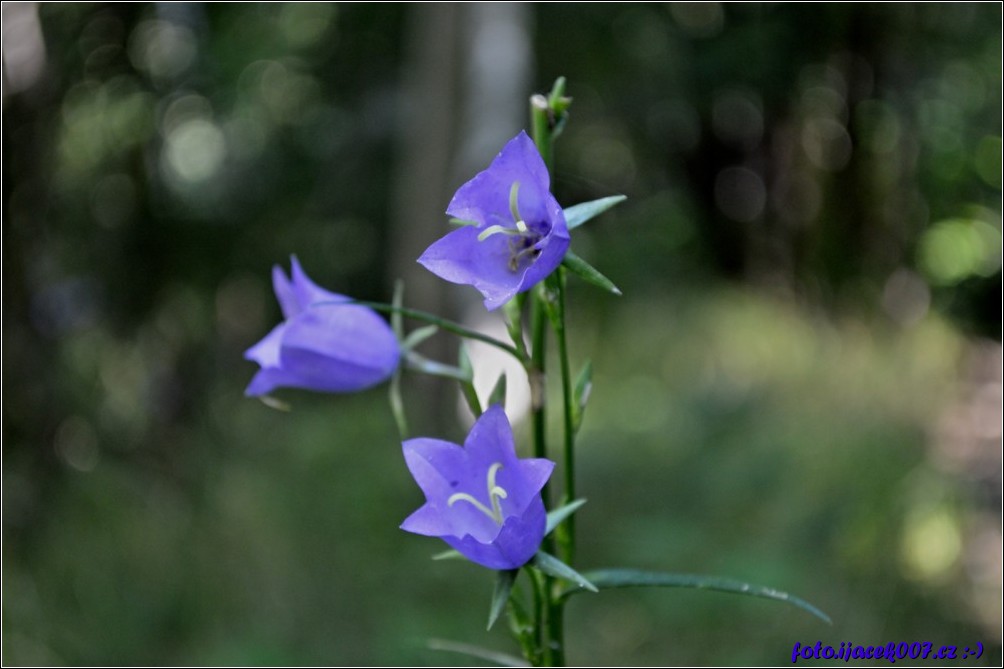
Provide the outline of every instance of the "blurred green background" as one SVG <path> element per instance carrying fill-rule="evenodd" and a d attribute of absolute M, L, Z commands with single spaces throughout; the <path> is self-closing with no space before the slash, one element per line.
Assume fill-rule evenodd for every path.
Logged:
<path fill-rule="evenodd" d="M 626 566 L 727 575 L 792 591 L 831 614 L 832 627 L 779 603 L 704 592 L 619 591 L 575 598 L 568 608 L 569 662 L 596 664 L 782 664 L 795 644 L 909 641 L 986 647 L 976 666 L 1001 663 L 1001 8 L 999 4 L 610 5 L 3 4 L 3 664 L 464 664 L 468 659 L 427 650 L 428 638 L 445 638 L 516 652 L 503 629 L 484 632 L 492 575 L 474 565 L 428 560 L 443 545 L 397 529 L 422 498 L 404 466 L 383 388 L 352 396 L 281 392 L 294 411 L 283 414 L 241 395 L 256 367 L 241 355 L 280 319 L 268 273 L 295 253 L 318 284 L 359 298 L 387 300 L 395 277 L 407 279 L 407 303 L 458 318 L 481 309 L 475 290 L 440 283 L 413 260 L 448 228 L 443 212 L 452 194 L 526 124 L 526 98 L 565 74 L 575 103 L 558 147 L 554 193 L 565 206 L 620 191 L 629 201 L 574 233 L 573 246 L 622 288 L 622 299 L 571 283 L 572 347 L 577 364 L 592 357 L 595 387 L 581 439 L 580 567 Z M 466 433 L 453 388 L 443 381 L 406 380 L 408 411 L 420 433 L 458 440 Z M 428 344 L 428 355 L 452 357 L 456 345 L 442 337 Z"/>

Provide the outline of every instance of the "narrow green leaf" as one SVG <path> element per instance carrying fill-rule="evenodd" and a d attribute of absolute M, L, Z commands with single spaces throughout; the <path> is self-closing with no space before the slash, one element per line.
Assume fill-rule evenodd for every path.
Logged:
<path fill-rule="evenodd" d="M 519 570 L 517 569 L 508 570 L 501 570 L 497 572 L 497 577 L 493 592 L 487 629 L 490 630 L 501 614 L 505 609 L 506 604 L 508 601 Z"/>
<path fill-rule="evenodd" d="M 567 580 L 576 584 L 581 587 L 593 592 L 598 592 L 597 587 L 586 578 L 571 567 L 555 557 L 542 551 L 538 551 L 532 562 L 541 571 L 549 575 Z"/>
<path fill-rule="evenodd" d="M 552 109 L 560 99 L 564 97 L 566 85 L 566 79 L 563 75 L 556 78 L 556 79 L 548 96 L 548 102 Z"/>
<path fill-rule="evenodd" d="M 585 408 L 588 402 L 592 389 L 592 368 L 591 361 L 586 361 L 576 380 L 573 393 L 574 407 L 575 411 L 573 425 L 575 432 L 578 432 L 582 422 Z"/>
<path fill-rule="evenodd" d="M 630 587 L 676 587 L 705 589 L 771 599 L 788 603 L 812 614 L 827 623 L 832 624 L 831 619 L 819 609 L 800 598 L 772 588 L 747 583 L 732 579 L 702 575 L 655 572 L 631 569 L 603 569 L 586 572 L 585 576 L 600 589 L 606 589 Z M 569 590 L 566 594 L 575 594 L 578 590 Z"/>
<path fill-rule="evenodd" d="M 488 405 L 491 406 L 497 404 L 504 406 L 506 398 L 507 386 L 507 378 L 504 372 L 502 372 L 499 377 L 489 396 Z"/>
<path fill-rule="evenodd" d="M 571 230 L 581 225 L 591 219 L 606 211 L 627 199 L 625 195 L 615 195 L 571 206 L 563 210 L 565 217 L 568 229 Z"/>
<path fill-rule="evenodd" d="M 433 555 L 431 559 L 436 561 L 443 560 L 462 559 L 466 559 L 460 552 L 454 549 L 450 549 Z"/>
<path fill-rule="evenodd" d="M 461 654 L 495 663 L 501 666 L 514 667 L 526 667 L 530 666 L 526 661 L 508 654 L 465 643 L 436 639 L 430 639 L 427 644 L 430 649 Z"/>
<path fill-rule="evenodd" d="M 457 218 L 449 218 L 449 223 L 458 227 L 467 226 L 478 227 L 479 223 L 469 220 Z"/>
<path fill-rule="evenodd" d="M 463 397 L 475 418 L 480 418 L 483 412 L 479 399 L 473 385 L 473 370 L 466 344 L 461 343 L 459 350 L 459 367 L 467 376 L 467 381 L 460 381 L 460 386 Z"/>
<path fill-rule="evenodd" d="M 563 520 L 571 515 L 584 505 L 587 500 L 583 499 L 577 499 L 550 512 L 547 515 L 545 535 L 550 534 Z"/>
<path fill-rule="evenodd" d="M 568 250 L 562 262 L 562 265 L 588 282 L 618 296 L 622 295 L 621 291 L 606 277 L 579 256 Z"/>
<path fill-rule="evenodd" d="M 407 351 L 416 347 L 437 333 L 439 329 L 437 325 L 427 325 L 411 332 L 404 340 L 401 345 L 401 348 Z"/>

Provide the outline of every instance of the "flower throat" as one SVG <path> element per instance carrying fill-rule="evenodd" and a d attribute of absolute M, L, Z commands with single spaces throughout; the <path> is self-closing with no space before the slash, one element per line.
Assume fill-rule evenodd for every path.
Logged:
<path fill-rule="evenodd" d="M 518 209 L 518 200 L 519 182 L 515 181 L 511 186 L 509 198 L 509 208 L 515 224 L 515 229 L 497 224 L 489 226 L 478 235 L 478 241 L 482 241 L 496 234 L 503 234 L 511 237 L 508 241 L 509 254 L 508 267 L 510 271 L 516 272 L 522 260 L 527 257 L 534 261 L 540 254 L 542 249 L 535 248 L 542 236 L 530 230 Z"/>

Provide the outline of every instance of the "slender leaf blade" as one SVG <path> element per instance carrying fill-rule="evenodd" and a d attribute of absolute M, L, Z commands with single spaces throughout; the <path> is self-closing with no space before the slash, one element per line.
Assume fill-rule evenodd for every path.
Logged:
<path fill-rule="evenodd" d="M 611 569 L 592 570 L 583 575 L 596 586 L 601 589 L 632 587 L 675 587 L 704 589 L 763 598 L 789 603 L 815 616 L 828 624 L 832 624 L 832 620 L 819 609 L 806 601 L 788 593 L 764 586 L 747 583 L 733 579 L 705 575 L 657 572 L 641 570 L 615 568 Z M 567 594 L 575 594 L 578 590 L 569 590 Z"/>
<path fill-rule="evenodd" d="M 583 499 L 577 499 L 550 512 L 547 515 L 545 535 L 550 534 L 561 522 L 574 513 L 585 504 L 587 500 Z"/>
<path fill-rule="evenodd" d="M 479 399 L 473 385 L 473 366 L 470 359 L 466 344 L 462 343 L 459 349 L 459 367 L 467 376 L 467 381 L 460 381 L 460 386 L 463 397 L 475 418 L 479 418 L 484 413 Z"/>
<path fill-rule="evenodd" d="M 512 667 L 526 667 L 530 666 L 527 662 L 514 656 L 482 647 L 464 643 L 438 639 L 430 639 L 427 644 L 429 649 L 456 653 L 495 663 L 501 666 Z"/>
<path fill-rule="evenodd" d="M 507 389 L 507 378 L 504 372 L 499 375 L 499 377 L 489 396 L 488 406 L 499 404 L 503 406 L 505 405 Z"/>
<path fill-rule="evenodd" d="M 592 592 L 599 592 L 595 585 L 568 565 L 557 558 L 543 551 L 538 551 L 533 560 L 533 564 L 541 571 L 554 577 L 564 579 L 576 584 L 581 587 Z"/>
<path fill-rule="evenodd" d="M 562 262 L 563 266 L 588 282 L 601 288 L 615 295 L 621 296 L 622 293 L 616 285 L 586 261 L 569 250 L 568 250 Z"/>
<path fill-rule="evenodd" d="M 625 195 L 615 195 L 575 205 L 564 209 L 564 213 L 568 229 L 571 230 L 581 225 L 591 219 L 606 211 L 627 199 Z"/>
<path fill-rule="evenodd" d="M 498 618 L 504 610 L 509 598 L 519 570 L 515 569 L 512 570 L 501 570 L 497 572 L 497 578 L 494 587 L 487 626 L 487 630 L 491 629 Z"/>

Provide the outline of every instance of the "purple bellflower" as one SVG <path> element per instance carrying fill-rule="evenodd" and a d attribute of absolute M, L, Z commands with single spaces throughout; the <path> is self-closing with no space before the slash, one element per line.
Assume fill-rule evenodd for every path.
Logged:
<path fill-rule="evenodd" d="M 449 204 L 447 214 L 467 224 L 441 238 L 426 249 L 418 261 L 433 273 L 450 282 L 472 285 L 483 294 L 486 308 L 493 311 L 520 292 L 527 291 L 554 271 L 562 261 L 571 241 L 563 211 L 549 190 L 549 174 L 537 148 L 524 131 L 507 143 L 488 168 L 460 187 Z"/>
<path fill-rule="evenodd" d="M 245 352 L 245 358 L 258 363 L 261 367 L 244 392 L 250 397 L 268 393 L 277 387 L 293 387 L 325 392 L 352 392 L 371 387 L 390 377 L 398 365 L 400 353 L 398 342 L 389 325 L 375 311 L 360 305 L 339 303 L 349 302 L 349 298 L 326 290 L 316 285 L 304 272 L 297 259 L 293 255 L 291 280 L 278 265 L 273 267 L 273 286 L 285 319 L 260 341 Z"/>
<path fill-rule="evenodd" d="M 519 568 L 535 555 L 545 534 L 546 514 L 540 491 L 552 473 L 555 463 L 546 459 L 519 459 L 516 454 L 512 430 L 503 409 L 495 404 L 481 416 L 472 428 L 463 446 L 431 438 L 415 438 L 403 442 L 406 464 L 426 496 L 426 503 L 404 521 L 400 528 L 417 534 L 439 537 L 470 560 L 491 569 L 505 570 Z"/>

